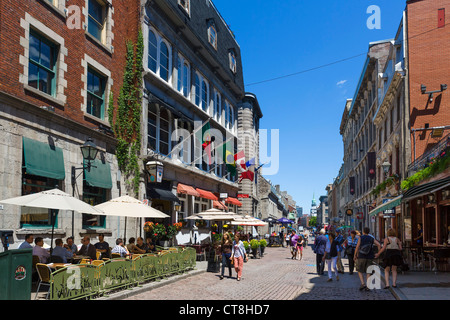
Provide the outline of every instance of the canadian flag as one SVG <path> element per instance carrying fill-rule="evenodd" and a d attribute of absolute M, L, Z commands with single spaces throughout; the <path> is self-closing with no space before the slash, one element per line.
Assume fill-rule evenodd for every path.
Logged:
<path fill-rule="evenodd" d="M 246 169 L 245 160 L 245 155 L 243 150 L 240 151 L 234 155 L 235 162 L 239 170 Z"/>

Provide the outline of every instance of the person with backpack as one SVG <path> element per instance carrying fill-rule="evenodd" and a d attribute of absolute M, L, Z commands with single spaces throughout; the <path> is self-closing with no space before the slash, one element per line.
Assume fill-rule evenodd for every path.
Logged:
<path fill-rule="evenodd" d="M 344 268 L 342 262 L 342 258 L 341 254 L 344 250 L 343 248 L 343 244 L 345 240 L 341 232 L 341 230 L 342 229 L 338 228 L 336 230 L 336 236 L 335 240 L 337 243 L 337 251 L 338 249 L 337 256 L 337 268 L 338 272 L 344 274 Z"/>
<path fill-rule="evenodd" d="M 380 244 L 377 240 L 375 240 L 373 236 L 369 235 L 370 231 L 370 228 L 366 227 L 363 230 L 363 235 L 361 235 L 359 239 L 356 247 L 354 256 L 354 260 L 356 260 L 356 269 L 361 283 L 360 290 L 370 290 L 366 285 L 367 281 L 371 274 L 367 273 L 367 269 L 373 264 L 373 260 L 375 256 L 373 249 L 374 244 L 378 247 L 378 251 L 382 250 Z M 366 273 L 366 282 L 364 282 L 363 274 Z"/>

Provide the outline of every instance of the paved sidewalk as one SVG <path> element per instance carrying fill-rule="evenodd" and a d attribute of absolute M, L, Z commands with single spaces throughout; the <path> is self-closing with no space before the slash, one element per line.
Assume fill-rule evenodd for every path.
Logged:
<path fill-rule="evenodd" d="M 409 271 L 404 273 L 399 273 L 397 279 L 397 288 L 390 288 L 390 290 L 398 300 L 450 300 L 450 273 L 439 272 L 435 274 L 434 272 L 417 272 Z M 384 270 L 381 274 L 384 282 Z M 390 280 L 392 282 L 392 274 Z"/>
<path fill-rule="evenodd" d="M 359 280 L 357 275 L 341 274 L 339 281 L 327 282 L 328 276 L 317 276 L 315 265 L 315 256 L 310 247 L 305 248 L 302 261 L 290 259 L 289 249 L 278 247 L 266 248 L 266 255 L 261 259 L 250 259 L 248 263 L 244 264 L 243 276 L 241 281 L 236 281 L 236 275 L 234 270 L 231 278 L 227 277 L 220 281 L 218 273 L 201 272 L 199 266 L 196 274 L 186 275 L 182 278 L 174 279 L 163 286 L 161 286 L 165 280 L 161 281 L 154 287 L 145 287 L 128 291 L 126 296 L 108 297 L 112 299 L 141 300 L 311 300 L 332 300 L 336 299 L 345 300 L 396 300 L 389 290 L 373 290 L 369 292 L 359 291 Z"/>

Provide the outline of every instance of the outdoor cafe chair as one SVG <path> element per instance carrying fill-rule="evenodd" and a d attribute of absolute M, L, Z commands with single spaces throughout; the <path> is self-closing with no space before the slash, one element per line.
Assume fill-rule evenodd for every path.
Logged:
<path fill-rule="evenodd" d="M 63 259 L 61 258 L 63 257 L 52 255 L 50 258 L 49 262 L 52 263 L 64 263 Z"/>
<path fill-rule="evenodd" d="M 80 264 L 89 264 L 90 263 L 90 259 L 82 259 L 80 262 Z"/>
<path fill-rule="evenodd" d="M 100 251 L 97 251 L 96 254 L 96 259 L 99 260 L 99 259 L 102 254 Z"/>
<path fill-rule="evenodd" d="M 111 255 L 112 259 L 117 258 L 121 258 L 121 254 L 119 253 L 111 253 Z"/>
<path fill-rule="evenodd" d="M 38 263 L 37 262 L 36 267 L 39 277 L 39 281 L 35 297 L 36 300 L 41 286 L 41 285 L 45 285 L 48 286 L 48 291 L 46 295 L 46 299 L 48 299 L 50 286 L 50 281 L 51 269 L 46 264 Z"/>
<path fill-rule="evenodd" d="M 94 260 L 93 259 L 92 264 L 96 266 L 101 265 L 106 261 L 100 260 Z"/>

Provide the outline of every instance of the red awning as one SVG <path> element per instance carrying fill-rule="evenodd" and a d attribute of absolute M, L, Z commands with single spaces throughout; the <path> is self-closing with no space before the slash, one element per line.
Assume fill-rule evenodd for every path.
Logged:
<path fill-rule="evenodd" d="M 200 194 L 199 197 L 207 199 L 212 200 L 218 201 L 219 200 L 217 196 L 215 196 L 212 192 L 197 188 L 196 187 L 196 191 Z"/>
<path fill-rule="evenodd" d="M 190 195 L 198 197 L 200 197 L 200 193 L 196 191 L 194 187 L 186 185 L 179 183 L 178 182 L 177 189 L 177 193 Z"/>
<path fill-rule="evenodd" d="M 242 206 L 242 204 L 237 198 L 229 197 L 225 200 L 225 203 L 229 203 L 240 207 Z"/>
<path fill-rule="evenodd" d="M 226 206 L 219 201 L 215 201 L 214 199 L 213 203 L 213 207 L 218 209 L 222 209 L 226 210 L 227 208 Z"/>

